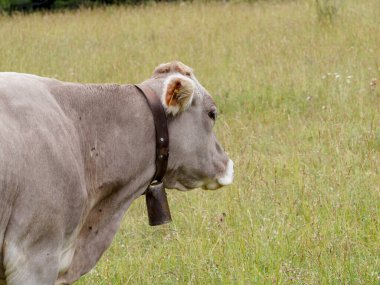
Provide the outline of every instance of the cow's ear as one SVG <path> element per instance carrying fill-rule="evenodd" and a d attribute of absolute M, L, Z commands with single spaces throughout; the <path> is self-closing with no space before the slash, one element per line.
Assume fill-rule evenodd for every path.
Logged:
<path fill-rule="evenodd" d="M 179 75 L 172 75 L 167 78 L 164 83 L 163 93 L 161 100 L 168 114 L 175 115 L 185 110 L 190 106 L 193 99 L 195 87 L 193 81 L 185 76 Z"/>

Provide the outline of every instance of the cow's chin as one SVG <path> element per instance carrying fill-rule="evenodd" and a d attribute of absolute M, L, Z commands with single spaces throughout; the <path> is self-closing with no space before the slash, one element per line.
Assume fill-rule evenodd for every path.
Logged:
<path fill-rule="evenodd" d="M 222 185 L 216 181 L 212 181 L 210 180 L 206 182 L 202 181 L 193 183 L 192 185 L 188 185 L 182 184 L 183 183 L 177 181 L 173 186 L 165 186 L 170 189 L 174 189 L 185 192 L 186 191 L 194 190 L 195 189 L 200 188 L 204 190 L 216 190 L 222 187 L 224 185 Z"/>
<path fill-rule="evenodd" d="M 210 182 L 202 186 L 202 189 L 205 190 L 216 190 L 222 187 L 224 185 L 222 185 L 215 181 L 211 182 Z"/>
<path fill-rule="evenodd" d="M 226 186 L 232 183 L 234 175 L 233 164 L 232 160 L 229 160 L 226 165 L 224 172 L 218 177 L 213 179 L 209 178 L 205 178 L 199 181 L 190 181 L 188 180 L 184 182 L 178 181 L 173 182 L 173 180 L 165 181 L 165 187 L 171 189 L 176 189 L 180 191 L 187 191 L 192 190 L 197 188 L 201 188 L 205 190 L 216 190 L 224 186 Z"/>
<path fill-rule="evenodd" d="M 203 183 L 201 182 L 197 183 L 199 182 L 194 183 L 191 185 L 186 185 L 178 181 L 177 181 L 173 184 L 175 185 L 170 185 L 166 186 L 167 188 L 174 189 L 185 192 L 186 191 L 194 190 L 194 189 L 202 187 Z"/>
<path fill-rule="evenodd" d="M 195 182 L 190 185 L 186 185 L 178 181 L 173 184 L 175 185 L 167 185 L 164 187 L 171 189 L 175 189 L 183 192 L 193 190 L 199 188 L 206 190 L 215 190 L 223 186 L 224 185 L 222 185 L 215 181 L 211 181 L 203 182 L 205 181 Z"/>

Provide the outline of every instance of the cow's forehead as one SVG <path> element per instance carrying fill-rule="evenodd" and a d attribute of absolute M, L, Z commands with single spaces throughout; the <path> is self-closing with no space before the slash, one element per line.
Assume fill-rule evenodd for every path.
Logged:
<path fill-rule="evenodd" d="M 214 99 L 207 93 L 205 94 L 204 95 L 204 100 L 203 98 L 204 104 L 205 106 L 209 108 L 214 106 L 216 105 Z"/>

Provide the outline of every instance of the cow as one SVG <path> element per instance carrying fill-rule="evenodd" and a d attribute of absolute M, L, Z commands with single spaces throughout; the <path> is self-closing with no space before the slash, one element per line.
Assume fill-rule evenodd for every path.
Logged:
<path fill-rule="evenodd" d="M 70 284 L 92 269 L 103 253 L 109 246 L 120 225 L 121 219 L 133 201 L 142 195 L 149 185 L 155 172 L 156 147 L 155 128 L 152 113 L 145 98 L 134 85 L 69 83 L 34 75 L 5 72 L 0 74 L 0 284 L 15 285 L 35 285 Z M 217 141 L 213 129 L 217 115 L 217 110 L 213 99 L 197 80 L 192 69 L 179 61 L 158 65 L 151 77 L 140 84 L 150 88 L 159 99 L 165 111 L 170 139 L 168 166 L 163 182 L 166 188 L 184 191 L 196 188 L 213 190 L 232 183 L 233 179 L 233 163 Z"/>

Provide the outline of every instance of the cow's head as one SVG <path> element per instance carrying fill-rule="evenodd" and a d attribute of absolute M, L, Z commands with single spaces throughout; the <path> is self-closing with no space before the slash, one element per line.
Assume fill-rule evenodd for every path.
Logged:
<path fill-rule="evenodd" d="M 218 142 L 213 130 L 217 117 L 217 108 L 212 98 L 201 84 L 197 81 L 191 68 L 179 62 L 173 62 L 158 66 L 154 72 L 151 81 L 161 95 L 161 101 L 166 111 L 168 119 L 170 142 L 170 153 L 168 167 L 164 180 L 165 187 L 170 188 L 175 188 L 184 191 L 200 187 L 204 189 L 208 189 L 213 190 L 232 183 L 233 179 L 233 162 L 228 157 Z"/>

